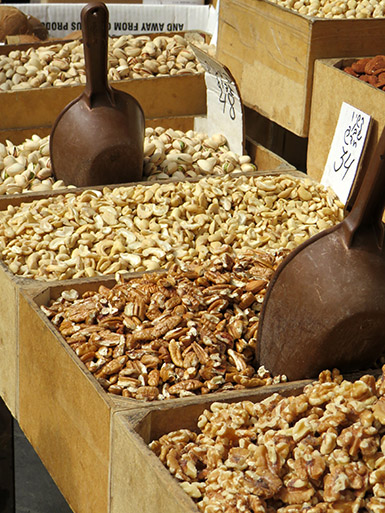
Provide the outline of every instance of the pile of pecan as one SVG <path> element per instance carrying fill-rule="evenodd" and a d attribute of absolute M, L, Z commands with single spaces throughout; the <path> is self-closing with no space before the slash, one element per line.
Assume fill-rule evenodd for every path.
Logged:
<path fill-rule="evenodd" d="M 385 90 L 385 55 L 378 55 L 371 58 L 364 58 L 360 59 L 355 62 L 350 66 L 344 68 L 344 71 L 380 89 Z"/>
<path fill-rule="evenodd" d="M 322 371 L 317 382 L 305 387 L 302 395 L 287 397 L 274 394 L 257 404 L 247 401 L 234 404 L 215 403 L 199 417 L 196 432 L 184 429 L 166 434 L 149 445 L 180 483 L 182 487 L 197 503 L 199 510 L 205 513 L 381 513 L 385 512 L 385 365 L 382 377 L 376 381 L 372 375 L 365 375 L 353 382 L 347 381 L 336 371 Z"/>
<path fill-rule="evenodd" d="M 97 291 L 88 291 L 78 298 L 75 290 L 64 291 L 60 298 L 47 307 L 41 307 L 88 369 L 108 392 L 126 397 L 144 400 L 166 399 L 223 390 L 250 388 L 278 382 L 286 378 L 278 376 L 273 379 L 263 367 L 258 369 L 255 363 L 256 335 L 259 313 L 270 277 L 283 256 L 283 252 L 269 253 L 258 250 L 250 251 L 235 259 L 227 252 L 204 264 L 189 265 L 185 270 L 175 264 L 165 273 L 150 273 L 118 283 L 111 289 L 101 285 Z"/>

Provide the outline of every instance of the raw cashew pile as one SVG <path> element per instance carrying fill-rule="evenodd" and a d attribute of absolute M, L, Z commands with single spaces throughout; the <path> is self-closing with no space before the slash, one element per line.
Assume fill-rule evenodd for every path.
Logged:
<path fill-rule="evenodd" d="M 43 280 L 59 280 L 122 272 L 152 270 L 165 267 L 171 262 L 192 262 L 229 249 L 235 252 L 249 248 L 292 249 L 319 231 L 331 226 L 343 219 L 343 206 L 331 192 L 307 178 L 303 180 L 286 174 L 263 176 L 207 176 L 196 182 L 181 182 L 142 184 L 100 191 L 88 190 L 78 194 L 71 193 L 24 203 L 17 207 L 9 205 L 6 211 L 0 212 L 0 249 L 2 259 L 12 272 L 21 276 Z"/>

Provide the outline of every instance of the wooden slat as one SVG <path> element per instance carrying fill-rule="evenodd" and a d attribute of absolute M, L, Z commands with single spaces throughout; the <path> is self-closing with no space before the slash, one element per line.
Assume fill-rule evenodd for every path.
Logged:
<path fill-rule="evenodd" d="M 169 117 L 195 115 L 206 115 L 206 88 L 204 80 L 204 74 L 198 74 L 135 79 L 110 83 L 115 88 L 130 94 L 138 100 L 144 111 L 145 116 L 149 118 Z M 49 126 L 53 124 L 59 114 L 68 104 L 82 93 L 84 86 L 76 85 L 50 88 L 0 92 L 0 129 L 7 129 Z"/>

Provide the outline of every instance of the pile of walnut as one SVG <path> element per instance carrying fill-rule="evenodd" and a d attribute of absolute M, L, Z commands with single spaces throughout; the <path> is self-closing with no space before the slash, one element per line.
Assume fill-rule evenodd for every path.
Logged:
<path fill-rule="evenodd" d="M 253 251 L 234 259 L 226 253 L 206 264 L 190 266 L 185 270 L 173 265 L 167 273 L 152 273 L 117 284 L 111 290 L 102 285 L 97 292 L 87 292 L 79 299 L 75 290 L 63 292 L 61 297 L 48 307 L 41 307 L 75 352 L 108 392 L 126 397 L 144 400 L 165 399 L 225 390 L 249 388 L 279 382 L 281 377 L 272 379 L 263 367 L 255 372 L 254 362 L 259 313 L 269 279 L 282 256 L 282 252 L 276 256 L 260 251 Z"/>
<path fill-rule="evenodd" d="M 385 55 L 379 55 L 369 58 L 363 58 L 353 62 L 351 66 L 344 67 L 344 71 L 361 80 L 368 83 L 373 86 L 380 89 L 385 90 Z"/>
<path fill-rule="evenodd" d="M 197 433 L 184 429 L 167 434 L 149 445 L 179 482 L 182 487 L 198 504 L 200 511 L 207 513 L 345 513 L 384 513 L 385 506 L 385 366 L 382 377 L 376 382 L 374 376 L 366 375 L 353 382 L 345 381 L 338 372 L 325 371 L 320 374 L 319 381 L 305 387 L 301 396 L 285 398 L 275 393 L 258 404 L 246 401 L 235 404 L 214 403 L 199 417 Z"/>

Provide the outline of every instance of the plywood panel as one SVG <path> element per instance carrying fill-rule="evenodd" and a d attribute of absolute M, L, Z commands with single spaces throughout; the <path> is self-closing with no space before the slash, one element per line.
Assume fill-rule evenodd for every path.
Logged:
<path fill-rule="evenodd" d="M 114 88 L 129 93 L 137 99 L 143 108 L 145 116 L 150 118 L 175 116 L 202 115 L 206 114 L 206 88 L 203 74 L 195 74 L 193 75 L 185 75 L 136 79 L 110 83 Z M 16 128 L 39 127 L 52 125 L 63 108 L 82 93 L 84 86 L 64 86 L 41 89 L 32 89 L 28 90 L 0 92 L 0 129 Z"/>
<path fill-rule="evenodd" d="M 102 399 L 92 380 L 84 379 L 84 372 L 75 361 L 75 356 L 69 348 L 52 334 L 49 322 L 44 322 L 28 304 L 29 299 L 22 295 L 20 302 L 19 365 L 19 392 L 20 396 L 19 415 L 19 424 L 71 507 L 75 511 L 87 513 L 106 513 L 108 506 L 108 487 L 110 432 L 110 405 L 107 397 Z"/>

